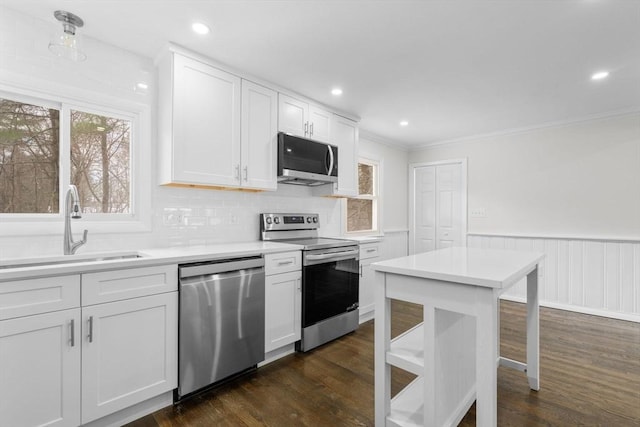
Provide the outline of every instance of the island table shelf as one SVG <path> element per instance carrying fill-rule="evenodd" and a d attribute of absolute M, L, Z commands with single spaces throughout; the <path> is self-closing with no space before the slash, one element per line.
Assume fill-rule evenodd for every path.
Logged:
<path fill-rule="evenodd" d="M 497 366 L 502 365 L 526 372 L 531 390 L 539 390 L 539 338 L 538 265 L 544 257 L 543 253 L 507 251 L 459 247 L 438 250 L 371 264 L 376 274 L 375 345 L 375 426 L 438 426 L 457 425 L 473 403 L 477 401 L 477 426 L 497 426 Z M 527 285 L 527 326 L 526 363 L 499 357 L 499 295 L 525 277 Z M 423 305 L 423 322 L 391 340 L 390 329 L 390 302 L 393 298 Z M 390 366 L 395 366 L 419 376 L 392 399 L 390 395 Z"/>

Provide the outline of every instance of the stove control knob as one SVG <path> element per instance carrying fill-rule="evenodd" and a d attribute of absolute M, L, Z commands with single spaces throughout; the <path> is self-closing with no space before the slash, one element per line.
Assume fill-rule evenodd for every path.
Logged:
<path fill-rule="evenodd" d="M 307 223 L 311 223 L 312 221 L 311 217 L 307 217 L 306 219 Z"/>
<path fill-rule="evenodd" d="M 317 217 L 313 217 L 313 223 L 317 223 L 318 222 L 318 218 Z"/>
<path fill-rule="evenodd" d="M 274 223 L 277 224 L 281 223 L 280 222 L 280 218 L 279 217 L 275 217 L 274 219 Z"/>
<path fill-rule="evenodd" d="M 271 217 L 267 217 L 266 219 L 266 223 L 268 224 L 272 224 L 273 221 Z"/>

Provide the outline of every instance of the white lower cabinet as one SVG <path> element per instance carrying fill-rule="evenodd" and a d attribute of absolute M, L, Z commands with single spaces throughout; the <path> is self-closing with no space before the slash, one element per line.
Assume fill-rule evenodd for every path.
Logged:
<path fill-rule="evenodd" d="M 265 277 L 265 284 L 266 288 L 265 297 L 265 352 L 269 352 L 288 344 L 298 341 L 301 337 L 301 271 L 274 275 Z"/>
<path fill-rule="evenodd" d="M 80 366 L 81 354 L 80 331 L 80 308 L 60 311 L 0 321 L 0 426 L 76 426 L 80 424 Z"/>
<path fill-rule="evenodd" d="M 82 422 L 87 423 L 153 397 L 177 387 L 177 332 L 178 298 L 177 292 L 162 294 L 91 306 L 82 308 L 83 325 L 82 354 Z"/>
<path fill-rule="evenodd" d="M 0 282 L 0 426 L 77 426 L 103 417 L 160 395 L 177 387 L 177 337 L 178 315 L 177 265 L 116 270 L 105 272 Z M 80 307 L 81 286 L 97 286 L 96 277 L 102 281 L 101 290 L 117 288 L 118 292 L 105 292 L 100 298 L 106 302 Z M 136 298 L 121 299 L 129 295 L 123 287 L 132 287 Z M 144 281 L 147 295 L 141 290 L 140 281 Z"/>
<path fill-rule="evenodd" d="M 272 254 L 266 254 L 265 259 L 265 351 L 267 353 L 300 340 L 301 336 L 301 282 L 302 278 L 301 265 L 301 251 L 293 251 L 284 253 Z"/>
<path fill-rule="evenodd" d="M 359 291 L 359 302 L 361 318 L 374 311 L 375 304 L 375 271 L 371 268 L 371 264 L 380 260 L 379 255 L 380 242 L 375 242 L 371 243 L 360 243 L 360 268 Z"/>

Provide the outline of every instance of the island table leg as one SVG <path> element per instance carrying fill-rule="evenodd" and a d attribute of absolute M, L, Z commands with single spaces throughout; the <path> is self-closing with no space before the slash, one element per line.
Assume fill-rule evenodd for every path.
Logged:
<path fill-rule="evenodd" d="M 527 310 L 526 327 L 527 331 L 526 338 L 527 342 L 526 347 L 527 357 L 526 361 L 528 382 L 531 389 L 538 391 L 540 387 L 539 378 L 539 310 L 538 287 L 538 267 L 537 267 L 527 275 Z"/>
<path fill-rule="evenodd" d="M 497 342 L 497 336 L 496 332 L 498 319 L 497 310 L 498 300 L 492 289 L 481 289 L 478 293 L 476 324 L 476 424 L 480 427 L 493 427 L 497 425 L 497 368 L 496 363 L 498 359 Z"/>

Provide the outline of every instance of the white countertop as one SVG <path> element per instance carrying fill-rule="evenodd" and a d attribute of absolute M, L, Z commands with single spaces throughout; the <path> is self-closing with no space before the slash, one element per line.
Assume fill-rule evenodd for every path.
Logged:
<path fill-rule="evenodd" d="M 544 257 L 543 253 L 456 247 L 444 249 L 378 262 L 371 265 L 374 270 L 384 272 L 416 277 L 432 279 L 493 288 L 505 288 L 521 278 L 535 267 Z"/>
<path fill-rule="evenodd" d="M 97 253 L 80 253 L 75 255 L 43 257 L 28 259 L 6 259 L 0 260 L 0 282 L 10 280 L 83 273 L 95 271 L 140 267 L 167 264 L 187 263 L 221 259 L 232 257 L 249 256 L 271 253 L 285 252 L 292 250 L 301 250 L 303 246 L 285 243 L 256 241 L 256 242 L 231 243 L 183 247 L 148 249 L 136 251 L 101 252 Z M 43 265 L 12 268 L 6 268 L 7 265 L 35 262 L 40 263 L 54 262 L 63 260 L 64 264 Z M 86 260 L 92 258 L 107 258 L 115 255 L 139 255 L 139 258 L 133 258 L 91 261 Z"/>
<path fill-rule="evenodd" d="M 383 241 L 384 240 L 384 236 L 347 236 L 343 238 L 356 241 L 361 244 L 371 243 Z"/>

